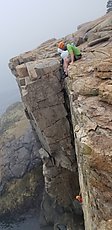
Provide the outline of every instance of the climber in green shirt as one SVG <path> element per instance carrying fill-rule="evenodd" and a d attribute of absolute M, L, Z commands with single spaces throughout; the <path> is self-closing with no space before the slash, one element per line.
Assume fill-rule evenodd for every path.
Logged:
<path fill-rule="evenodd" d="M 81 54 L 80 49 L 73 44 L 67 44 L 67 46 L 65 45 L 63 41 L 62 41 L 58 44 L 58 48 L 62 50 L 68 50 L 68 55 L 69 53 L 68 57 L 64 58 L 64 63 L 63 67 L 64 65 L 64 71 L 66 76 L 68 74 L 68 70 L 66 69 L 68 69 L 68 65 L 71 64 L 73 64 L 73 62 L 80 59 L 82 55 Z"/>
<path fill-rule="evenodd" d="M 67 49 L 70 55 L 71 59 L 71 63 L 72 63 L 76 60 L 80 59 L 81 57 L 81 53 L 79 49 L 79 48 L 74 45 L 70 44 L 67 44 Z"/>

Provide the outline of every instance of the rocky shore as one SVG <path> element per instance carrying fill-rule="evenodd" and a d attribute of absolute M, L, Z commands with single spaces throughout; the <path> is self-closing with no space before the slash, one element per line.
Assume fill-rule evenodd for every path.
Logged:
<path fill-rule="evenodd" d="M 31 207 L 38 206 L 40 207 L 40 203 L 42 198 L 43 187 L 42 164 L 38 151 L 41 146 L 39 140 L 35 138 L 30 124 L 25 115 L 22 103 L 18 102 L 9 107 L 4 114 L 0 119 L 0 216 L 3 216 L 3 214 L 11 214 L 16 211 L 17 212 L 22 212 Z"/>

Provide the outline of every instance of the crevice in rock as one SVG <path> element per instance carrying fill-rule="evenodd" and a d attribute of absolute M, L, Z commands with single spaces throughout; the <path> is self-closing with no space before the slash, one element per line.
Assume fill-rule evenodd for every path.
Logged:
<path fill-rule="evenodd" d="M 66 117 L 69 123 L 70 129 L 71 141 L 72 147 L 73 145 L 75 160 L 76 158 L 75 147 L 75 143 L 73 129 L 72 121 L 70 108 L 70 104 L 69 97 L 66 90 L 65 85 L 64 86 L 63 90 L 64 100 L 64 105 L 67 112 L 67 116 Z"/>
<path fill-rule="evenodd" d="M 78 166 L 76 154 L 75 145 L 75 140 L 74 136 L 73 127 L 71 113 L 70 102 L 69 97 L 67 91 L 65 80 L 65 79 L 62 67 L 61 66 L 60 77 L 60 82 L 62 86 L 62 90 L 64 98 L 64 106 L 66 110 L 67 114 L 67 116 L 66 117 L 69 123 L 70 133 L 71 144 L 73 148 L 74 152 L 74 156 L 73 156 L 75 161 L 77 165 L 77 173 L 78 179 L 79 181 L 78 170 Z M 80 215 L 81 220 L 79 221 L 83 222 L 82 228 L 80 229 L 85 229 L 84 224 L 83 211 L 81 205 L 78 205 L 81 207 L 78 207 L 77 205 L 77 202 L 73 201 L 73 199 L 70 195 L 71 194 L 69 194 L 71 202 L 72 206 L 72 208 L 71 206 L 72 210 L 73 214 L 75 212 L 76 215 L 77 211 L 77 206 L 78 208 L 79 210 L 78 212 L 80 213 L 81 211 L 81 217 Z M 79 185 L 79 195 L 80 193 L 80 183 L 78 183 Z M 73 183 L 75 184 L 75 180 Z"/>
<path fill-rule="evenodd" d="M 76 222 L 76 226 L 80 226 L 81 223 L 81 229 L 84 229 L 83 222 L 83 214 L 81 205 L 76 199 L 75 201 L 75 197 L 80 191 L 78 179 L 78 169 L 76 156 L 75 149 L 75 142 L 74 138 L 72 121 L 71 117 L 70 106 L 69 98 L 64 84 L 64 80 L 62 76 L 63 75 L 59 76 L 61 80 L 60 81 L 62 88 L 61 92 L 63 93 L 64 101 L 63 103 L 67 114 L 66 118 L 69 124 L 70 134 L 70 139 L 72 147 L 71 155 L 70 156 L 65 153 L 64 153 L 66 158 L 67 156 L 68 162 L 70 165 L 71 163 L 71 169 L 75 164 L 76 171 L 73 171 L 73 172 L 69 169 L 65 168 L 61 165 L 57 165 L 57 160 L 56 155 L 60 153 L 58 153 L 54 151 L 50 152 L 43 146 L 40 144 L 42 148 L 47 154 L 47 156 L 43 157 L 42 162 L 43 160 L 43 170 L 49 175 L 44 175 L 45 180 L 45 184 L 48 188 L 46 188 L 47 194 L 47 199 L 52 200 L 51 205 L 52 206 L 53 206 L 55 198 L 52 197 L 53 189 L 56 190 L 53 195 L 58 201 L 57 202 L 54 206 L 54 209 L 63 209 L 63 216 L 66 215 L 68 216 L 71 215 L 71 221 L 72 221 Z M 33 129 L 36 140 L 38 141 L 38 135 L 36 131 L 36 124 L 34 119 L 31 113 L 26 109 L 25 110 L 26 114 L 30 121 Z M 43 209 L 43 216 L 45 223 L 48 216 L 48 210 L 45 210 L 45 205 L 43 208 L 43 204 L 47 205 L 46 204 L 44 198 L 43 199 L 42 207 Z M 54 140 L 56 141 L 51 144 L 58 145 L 62 141 L 66 141 L 67 136 L 66 138 L 61 138 L 58 140 Z M 63 200 L 62 204 L 59 205 L 60 202 L 59 202 L 62 196 L 67 196 L 65 197 L 64 197 L 65 201 Z M 64 202 L 69 204 L 68 208 L 67 206 L 63 204 Z M 54 211 L 56 216 L 58 216 L 57 212 Z M 54 124 L 53 121 L 51 125 L 56 124 L 57 120 Z M 79 220 L 77 222 L 76 217 L 76 215 Z M 49 184 L 53 187 L 49 188 Z M 48 222 L 50 223 L 50 216 Z M 59 187 L 60 191 L 57 191 Z M 51 196 L 48 198 L 48 194 Z M 67 225 L 67 220 L 65 222 Z M 68 190 L 68 194 L 67 192 L 66 190 Z M 58 200 L 58 196 L 59 196 L 59 200 Z M 53 207 L 51 207 L 51 211 L 52 209 Z M 59 158 L 60 154 L 58 157 Z M 70 164 L 69 161 L 71 162 Z M 57 172 L 59 171 L 60 173 Z M 53 224 L 53 219 L 52 222 Z"/>

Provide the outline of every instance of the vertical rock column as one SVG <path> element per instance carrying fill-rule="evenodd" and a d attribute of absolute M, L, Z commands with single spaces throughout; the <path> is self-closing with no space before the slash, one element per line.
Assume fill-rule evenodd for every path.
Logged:
<path fill-rule="evenodd" d="M 73 197 L 78 194 L 79 190 L 78 177 L 77 168 L 77 164 L 74 149 L 71 143 L 71 134 L 69 122 L 67 118 L 67 112 L 64 105 L 65 104 L 63 92 L 63 88 L 60 82 L 60 74 L 59 70 L 60 64 L 58 60 L 54 58 L 48 58 L 43 60 L 35 61 L 30 62 L 16 66 L 16 73 L 17 81 L 19 85 L 21 93 L 25 108 L 30 119 L 32 125 L 35 129 L 41 142 L 43 148 L 40 152 L 41 156 L 43 160 L 43 171 L 45 179 L 45 186 L 46 190 L 50 196 L 54 198 L 61 204 L 65 206 L 69 206 Z"/>
<path fill-rule="evenodd" d="M 70 76 L 67 79 L 67 89 L 69 93 L 69 97 L 71 105 L 72 121 L 74 129 L 74 133 L 76 146 L 76 151 L 78 166 L 80 186 L 83 200 L 83 207 L 85 223 L 85 229 L 89 230 L 110 229 L 112 228 L 111 224 L 112 220 L 112 179 L 112 121 L 112 82 L 111 78 L 112 74 L 112 62 L 111 58 L 99 59 L 99 54 L 95 59 L 91 60 L 90 56 L 86 55 L 86 60 L 81 60 L 81 63 L 79 62 L 74 63 L 74 66 L 70 67 L 69 72 Z M 110 51 L 110 58 L 111 56 L 111 50 L 109 47 L 108 51 L 108 55 Z M 101 54 L 106 52 L 103 47 Z M 108 227 L 110 224 L 111 228 Z"/>

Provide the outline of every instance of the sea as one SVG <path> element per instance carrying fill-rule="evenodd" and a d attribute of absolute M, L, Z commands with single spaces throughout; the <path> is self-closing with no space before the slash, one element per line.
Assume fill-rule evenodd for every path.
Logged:
<path fill-rule="evenodd" d="M 0 230 L 40 230 L 39 222 L 39 218 L 36 214 L 36 212 L 29 212 L 24 214 L 23 214 L 17 217 L 8 217 L 4 219 L 4 218 L 0 220 Z"/>
<path fill-rule="evenodd" d="M 3 114 L 10 105 L 18 101 L 21 101 L 21 99 L 19 91 L 16 89 L 11 90 L 13 91 L 7 91 L 6 93 L 4 92 L 0 92 L 0 116 Z"/>
<path fill-rule="evenodd" d="M 12 218 L 8 218 L 0 220 L 0 230 L 53 230 L 53 226 L 41 226 L 41 228 L 39 222 L 39 218 L 36 214 L 36 213 L 29 212 L 19 216 L 20 217 Z"/>

